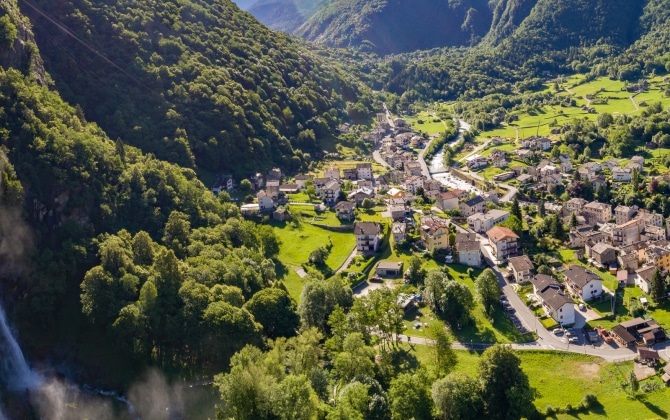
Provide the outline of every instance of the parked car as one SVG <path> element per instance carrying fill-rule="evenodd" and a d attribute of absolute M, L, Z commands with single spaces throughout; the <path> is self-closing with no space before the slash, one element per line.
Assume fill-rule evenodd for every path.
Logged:
<path fill-rule="evenodd" d="M 581 311 L 586 311 L 586 308 L 584 304 L 582 303 L 581 302 L 578 306 Z"/>
<path fill-rule="evenodd" d="M 562 336 L 564 334 L 564 330 L 560 328 L 556 328 L 553 330 L 553 334 L 557 336 Z"/>
<path fill-rule="evenodd" d="M 575 336 L 572 336 L 568 338 L 569 343 L 577 343 L 579 342 L 579 338 Z"/>
<path fill-rule="evenodd" d="M 382 283 L 383 281 L 383 279 L 379 277 L 375 276 L 369 279 L 369 282 Z"/>

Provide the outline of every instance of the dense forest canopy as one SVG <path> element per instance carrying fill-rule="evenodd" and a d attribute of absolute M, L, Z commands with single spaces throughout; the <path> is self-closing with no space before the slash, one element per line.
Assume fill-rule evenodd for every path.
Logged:
<path fill-rule="evenodd" d="M 34 23 L 37 40 L 56 86 L 68 101 L 81 105 L 87 118 L 97 122 L 110 136 L 153 153 L 159 158 L 210 173 L 232 173 L 238 176 L 276 165 L 290 171 L 304 168 L 312 155 L 321 151 L 317 139 L 327 138 L 341 121 L 353 117 L 360 118 L 369 112 L 369 99 L 363 87 L 331 61 L 325 59 L 297 40 L 268 30 L 228 0 L 209 2 L 196 0 L 156 2 L 133 1 L 111 4 L 101 1 L 27 1 L 21 4 Z"/>

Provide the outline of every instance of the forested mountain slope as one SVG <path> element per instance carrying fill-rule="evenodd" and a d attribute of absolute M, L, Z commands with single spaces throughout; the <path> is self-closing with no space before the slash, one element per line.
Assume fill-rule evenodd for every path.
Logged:
<path fill-rule="evenodd" d="M 35 360 L 47 360 L 67 371 L 68 377 L 119 387 L 150 364 L 183 366 L 196 362 L 224 370 L 231 355 L 247 343 L 260 343 L 265 335 L 292 333 L 298 323 L 293 301 L 275 280 L 274 263 L 268 259 L 277 253 L 279 244 L 271 228 L 241 219 L 238 205 L 217 199 L 190 169 L 166 162 L 118 140 L 111 140 L 99 126 L 85 120 L 81 108 L 66 104 L 49 84 L 30 30 L 13 3 L 0 4 L 1 41 L 15 48 L 0 58 L 0 297 L 21 333 L 23 349 Z M 276 325 L 262 319 L 252 297 L 271 286 L 278 286 L 262 295 L 286 305 L 289 310 Z"/>
<path fill-rule="evenodd" d="M 315 12 L 319 6 L 325 2 L 324 0 L 258 0 L 250 6 L 247 10 L 257 18 L 261 22 L 271 29 L 288 33 L 292 33 L 309 19 Z"/>
<path fill-rule="evenodd" d="M 472 45 L 493 46 L 509 41 L 512 48 L 531 49 L 544 48 L 555 49 L 592 45 L 597 42 L 615 45 L 631 45 L 644 30 L 644 22 L 639 21 L 648 0 L 499 0 L 487 1 L 473 0 L 447 1 L 425 0 L 411 2 L 386 0 L 367 1 L 353 0 L 334 0 L 321 7 L 296 33 L 308 39 L 334 46 L 348 46 L 374 51 L 381 54 L 396 53 L 438 47 Z"/>
<path fill-rule="evenodd" d="M 87 118 L 98 123 L 111 138 L 119 138 L 163 159 L 211 173 L 231 172 L 238 176 L 277 164 L 290 171 L 300 169 L 310 158 L 305 155 L 320 151 L 316 139 L 329 136 L 340 120 L 349 117 L 344 111 L 347 107 L 367 112 L 368 103 L 361 103 L 361 88 L 354 79 L 298 41 L 269 30 L 228 0 L 207 1 L 200 0 L 148 2 L 137 0 L 111 3 L 101 0 L 23 0 L 19 3 L 34 23 L 37 41 L 56 87 L 68 102 L 81 105 Z"/>
<path fill-rule="evenodd" d="M 358 47 L 383 54 L 403 52 L 447 46 L 471 45 L 476 43 L 487 33 L 491 20 L 491 13 L 486 0 L 449 1 L 439 0 L 418 0 L 414 1 L 392 0 L 335 0 L 323 5 L 296 33 L 310 40 L 338 47 Z"/>

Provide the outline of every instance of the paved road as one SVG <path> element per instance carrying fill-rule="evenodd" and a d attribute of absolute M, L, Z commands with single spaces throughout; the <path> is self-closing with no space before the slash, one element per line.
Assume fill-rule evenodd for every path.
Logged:
<path fill-rule="evenodd" d="M 477 153 L 486 147 L 492 140 L 493 139 L 488 139 L 482 144 L 473 149 L 472 151 L 465 156 L 458 160 L 461 162 L 465 161 L 467 158 Z"/>
<path fill-rule="evenodd" d="M 473 172 L 468 172 L 469 175 L 483 182 L 488 182 L 492 183 L 496 186 L 507 190 L 507 192 L 498 200 L 501 202 L 512 202 L 518 191 L 517 188 L 507 184 L 501 183 L 494 181 L 490 181 L 484 178 Z"/>
<path fill-rule="evenodd" d="M 512 186 L 508 184 L 498 183 L 495 185 L 508 191 L 498 200 L 501 202 L 512 202 L 517 193 L 517 188 Z"/>
<path fill-rule="evenodd" d="M 428 180 L 432 179 L 431 178 L 431 174 L 425 161 L 424 156 L 428 147 L 435 139 L 433 139 L 435 138 L 431 139 L 419 153 L 418 156 L 418 162 L 420 163 L 421 167 L 422 175 Z"/>
<path fill-rule="evenodd" d="M 357 254 L 357 248 L 355 245 L 347 258 L 344 262 L 334 273 L 334 274 L 338 274 L 346 269 L 353 260 Z"/>
<path fill-rule="evenodd" d="M 390 166 L 381 156 L 380 152 L 381 146 L 381 142 L 378 142 L 375 147 L 373 151 L 372 156 L 375 161 L 381 165 L 385 167 L 390 168 Z"/>

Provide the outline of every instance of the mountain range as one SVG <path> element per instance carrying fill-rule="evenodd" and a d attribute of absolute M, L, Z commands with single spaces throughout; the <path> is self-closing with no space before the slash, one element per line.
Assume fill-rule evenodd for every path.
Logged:
<path fill-rule="evenodd" d="M 259 0 L 247 9 L 261 21 L 272 28 L 295 34 L 309 40 L 335 47 L 352 47 L 381 54 L 391 54 L 453 46 L 495 46 L 510 38 L 516 39 L 515 45 L 536 48 L 536 37 L 545 38 L 545 44 L 554 48 L 600 44 L 629 45 L 649 29 L 649 23 L 662 0 L 615 0 L 611 1 L 589 0 L 419 0 L 412 1 L 394 0 L 334 0 L 326 2 L 310 2 L 308 6 L 289 0 Z M 530 45 L 524 42 L 531 39 Z"/>

